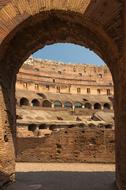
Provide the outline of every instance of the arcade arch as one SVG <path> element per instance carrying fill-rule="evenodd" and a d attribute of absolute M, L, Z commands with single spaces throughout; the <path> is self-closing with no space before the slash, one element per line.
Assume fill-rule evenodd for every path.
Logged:
<path fill-rule="evenodd" d="M 77 102 L 74 104 L 75 108 L 82 108 L 83 106 L 83 104 L 79 102 Z"/>
<path fill-rule="evenodd" d="M 101 104 L 99 103 L 95 103 L 94 105 L 94 109 L 97 110 L 101 110 Z"/>
<path fill-rule="evenodd" d="M 64 102 L 64 108 L 72 108 L 73 106 L 71 102 Z"/>
<path fill-rule="evenodd" d="M 47 108 L 51 107 L 50 108 L 52 107 L 52 103 L 48 100 L 44 100 L 42 104 L 43 107 L 49 107 Z"/>
<path fill-rule="evenodd" d="M 57 99 L 54 103 L 54 108 L 61 108 L 62 107 L 62 103 L 58 100 Z"/>
<path fill-rule="evenodd" d="M 32 106 L 35 107 L 39 107 L 40 105 L 40 104 L 39 100 L 35 99 L 34 98 L 31 102 Z"/>
<path fill-rule="evenodd" d="M 110 110 L 111 109 L 111 105 L 109 103 L 105 103 L 103 107 L 104 107 L 105 110 Z"/>
<path fill-rule="evenodd" d="M 28 126 L 28 130 L 34 132 L 36 131 L 37 127 L 37 125 L 35 124 L 31 124 Z"/>
<path fill-rule="evenodd" d="M 16 74 L 24 61 L 34 52 L 46 44 L 51 44 L 57 42 L 70 42 L 91 48 L 95 52 L 107 63 L 112 73 L 115 86 L 115 102 L 114 106 L 115 112 L 116 136 L 116 183 L 119 190 L 126 190 L 126 156 L 125 158 L 126 147 L 125 143 L 126 139 L 125 134 L 126 130 L 125 125 L 126 119 L 125 115 L 126 111 L 125 107 L 126 103 L 125 97 L 126 75 L 126 69 L 125 65 L 126 61 L 125 55 L 126 47 L 126 14 L 124 14 L 126 9 L 126 1 L 112 0 L 106 2 L 100 1 L 92 1 L 88 0 L 79 2 L 74 4 L 72 0 L 68 1 L 59 0 L 59 3 L 52 1 L 40 4 L 38 0 L 36 2 L 38 6 L 35 6 L 34 1 L 24 1 L 23 6 L 21 0 L 12 2 L 11 0 L 1 2 L 0 8 L 4 7 L 0 12 L 1 17 L 0 34 L 0 74 L 1 96 L 0 104 L 2 116 L 1 128 L 3 132 L 5 120 L 6 120 L 6 131 L 10 143 L 6 144 L 6 151 L 9 152 L 10 157 L 5 157 L 5 153 L 3 152 L 2 161 L 4 168 L 1 169 L 1 173 L 2 180 L 4 175 L 10 176 L 14 171 L 15 162 L 14 161 L 14 137 L 11 133 L 15 127 L 15 91 L 14 86 L 16 78 Z M 1 140 L 2 151 L 4 149 L 6 141 Z M 8 166 L 6 163 L 10 163 L 9 171 L 7 170 Z M 4 135 L 1 133 L 1 139 Z M 11 118 L 9 114 L 9 113 L 11 113 Z"/>
<path fill-rule="evenodd" d="M 39 124 L 39 129 L 47 129 L 47 126 L 45 124 L 41 124 L 40 126 Z"/>
<path fill-rule="evenodd" d="M 85 108 L 88 109 L 92 109 L 92 104 L 87 102 L 86 104 L 85 102 Z"/>
<path fill-rule="evenodd" d="M 29 100 L 26 98 L 24 97 L 20 99 L 20 106 L 29 106 Z"/>

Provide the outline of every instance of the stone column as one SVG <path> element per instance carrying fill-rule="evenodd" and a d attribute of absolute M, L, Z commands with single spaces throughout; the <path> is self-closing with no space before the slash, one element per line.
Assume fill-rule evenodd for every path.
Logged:
<path fill-rule="evenodd" d="M 114 99 L 114 103 L 115 121 L 115 132 L 116 146 L 115 144 L 116 150 L 116 182 L 118 189 L 119 190 L 126 190 L 126 59 L 122 59 L 118 65 L 118 68 L 116 68 L 117 72 L 114 78 L 114 92 L 115 90 Z"/>
<path fill-rule="evenodd" d="M 0 76 L 0 190 L 2 186 L 8 182 L 13 181 L 15 176 L 15 151 L 14 144 L 15 134 L 16 114 L 15 110 L 16 105 L 15 96 L 15 80 L 12 82 L 10 82 L 7 78 L 3 77 Z"/>
<path fill-rule="evenodd" d="M 92 104 L 91 109 L 94 110 L 94 105 L 93 106 Z"/>
<path fill-rule="evenodd" d="M 123 25 L 122 31 L 123 29 L 123 43 L 120 52 L 121 58 L 118 64 L 118 70 L 116 67 L 117 72 L 115 72 L 115 79 L 114 83 L 115 87 L 114 92 L 114 104 L 115 116 L 115 120 L 116 140 L 116 182 L 118 189 L 119 190 L 126 190 L 126 1 L 123 1 L 122 20 L 123 24 L 122 27 Z"/>
<path fill-rule="evenodd" d="M 86 106 L 82 105 L 82 109 L 85 109 L 85 107 Z"/>
<path fill-rule="evenodd" d="M 113 105 L 110 105 L 110 110 L 113 110 Z"/>
<path fill-rule="evenodd" d="M 54 108 L 54 104 L 53 101 L 51 107 Z"/>
<path fill-rule="evenodd" d="M 73 111 L 75 110 L 75 106 L 74 103 L 72 107 Z"/>
<path fill-rule="evenodd" d="M 101 110 L 104 110 L 104 105 L 101 105 Z"/>

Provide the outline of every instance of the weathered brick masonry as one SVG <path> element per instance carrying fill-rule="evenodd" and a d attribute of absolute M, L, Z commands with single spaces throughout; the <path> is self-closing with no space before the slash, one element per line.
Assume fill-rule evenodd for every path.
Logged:
<path fill-rule="evenodd" d="M 50 136 L 42 138 L 17 138 L 17 156 L 16 160 L 20 162 L 95 162 L 110 163 L 115 162 L 114 154 L 115 140 L 114 134 L 114 130 L 110 129 L 87 129 L 76 127 L 74 128 L 69 128 L 61 130 L 58 132 L 53 132 Z"/>

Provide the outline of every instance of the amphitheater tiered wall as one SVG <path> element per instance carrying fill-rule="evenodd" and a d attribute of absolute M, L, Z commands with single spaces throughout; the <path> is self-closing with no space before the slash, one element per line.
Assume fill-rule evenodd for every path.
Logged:
<path fill-rule="evenodd" d="M 19 73 L 17 76 L 17 82 L 16 86 L 17 90 L 25 90 L 42 93 L 46 92 L 53 93 L 63 93 L 76 94 L 109 95 L 113 95 L 113 84 L 111 75 L 109 70 L 106 65 L 100 66 L 85 64 L 67 64 L 59 62 L 47 60 L 41 60 L 33 58 L 29 58 L 24 64 Z"/>
<path fill-rule="evenodd" d="M 101 106 L 99 110 L 105 113 L 105 114 L 113 112 L 113 106 L 110 98 L 113 97 L 113 84 L 111 75 L 107 66 L 100 66 L 81 64 L 66 64 L 59 62 L 35 59 L 30 57 L 24 64 L 17 77 L 16 91 L 17 103 L 17 161 L 24 162 L 106 162 L 104 163 L 114 162 L 114 133 L 113 120 L 110 126 L 111 126 L 108 130 L 107 127 L 108 123 L 103 123 L 99 125 L 98 121 L 91 121 L 91 116 L 99 111 L 95 107 L 96 102 Z M 43 107 L 43 102 L 48 100 L 51 106 Z M 87 120 L 90 122 L 95 123 L 91 129 L 89 125 L 84 122 Z M 65 107 L 65 102 L 69 102 L 71 102 L 72 107 Z M 55 108 L 55 102 L 60 100 L 61 105 Z M 106 103 L 110 106 L 107 110 L 104 106 Z M 92 106 L 90 108 L 86 107 L 87 102 Z M 46 126 L 46 130 L 40 129 L 44 125 Z M 22 98 L 25 98 L 23 105 L 21 102 Z M 37 100 L 37 104 L 33 104 L 33 100 Z M 76 103 L 82 103 L 77 108 Z M 50 129 L 53 125 L 54 129 Z"/>

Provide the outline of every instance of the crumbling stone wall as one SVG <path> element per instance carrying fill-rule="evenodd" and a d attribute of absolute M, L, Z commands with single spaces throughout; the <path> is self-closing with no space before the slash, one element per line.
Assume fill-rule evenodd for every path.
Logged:
<path fill-rule="evenodd" d="M 107 130 L 101 129 L 85 129 L 77 127 L 75 128 L 70 128 L 62 130 L 58 132 L 53 132 L 51 136 L 46 137 L 42 138 L 18 138 L 17 141 L 17 161 L 22 162 L 92 162 L 90 163 L 97 162 L 110 163 L 115 161 L 114 154 L 115 141 L 114 134 L 114 130 L 108 129 Z"/>

